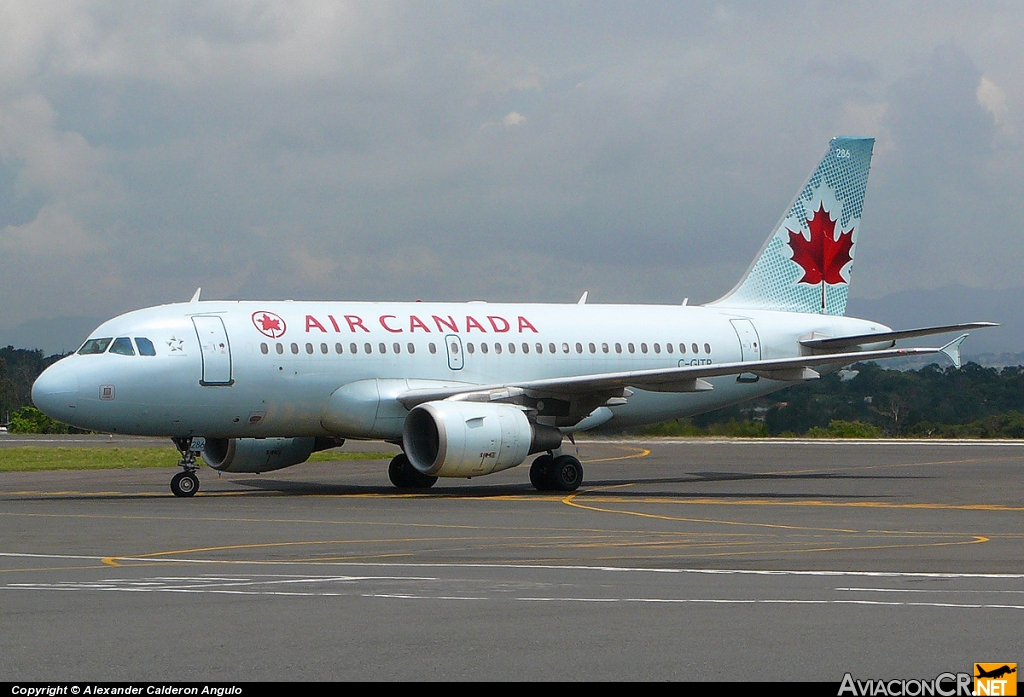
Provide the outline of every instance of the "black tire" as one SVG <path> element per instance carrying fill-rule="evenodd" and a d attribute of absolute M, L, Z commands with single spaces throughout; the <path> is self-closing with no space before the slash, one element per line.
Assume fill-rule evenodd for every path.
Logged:
<path fill-rule="evenodd" d="M 574 491 L 583 483 L 583 468 L 579 460 L 572 456 L 565 455 L 555 458 L 548 478 L 554 490 L 565 492 Z"/>
<path fill-rule="evenodd" d="M 437 481 L 437 477 L 424 474 L 414 468 L 405 454 L 401 453 L 391 460 L 388 471 L 389 478 L 394 486 L 401 489 L 412 488 L 424 489 L 432 487 Z"/>
<path fill-rule="evenodd" d="M 551 490 L 552 486 L 550 475 L 554 459 L 550 454 L 544 454 L 535 459 L 530 468 L 530 480 L 535 489 L 539 491 L 546 491 Z"/>
<path fill-rule="evenodd" d="M 180 472 L 172 478 L 170 486 L 172 493 L 177 497 L 192 497 L 199 489 L 199 481 L 197 476 L 191 472 Z"/>

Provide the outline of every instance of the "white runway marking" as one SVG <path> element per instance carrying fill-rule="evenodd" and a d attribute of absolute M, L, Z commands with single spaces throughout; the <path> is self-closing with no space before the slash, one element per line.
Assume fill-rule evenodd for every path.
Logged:
<path fill-rule="evenodd" d="M 116 557 L 123 566 L 25 571 L 36 575 L 36 579 L 0 584 L 0 590 L 27 591 L 215 594 L 245 596 L 342 597 L 397 601 L 627 604 L 672 605 L 849 606 L 919 608 L 962 610 L 1024 610 L 1024 604 L 1001 602 L 1008 595 L 1024 595 L 1024 574 L 734 569 L 680 569 L 568 565 L 503 564 L 300 562 L 275 562 L 277 568 L 340 569 L 355 573 L 306 574 L 302 573 L 254 574 L 247 573 L 133 576 L 152 567 L 153 558 Z M 110 557 L 2 552 L 0 557 L 66 560 L 110 561 Z M 833 578 L 888 579 L 891 585 L 833 586 Z M 54 573 L 94 574 L 101 568 L 105 578 L 41 580 L 39 576 Z M 160 558 L 165 563 L 220 563 L 215 561 Z M 248 562 L 234 561 L 233 570 Z M 143 567 L 131 565 L 133 561 L 147 564 Z M 359 573 L 374 570 L 384 573 Z M 901 588 L 903 582 L 914 586 Z"/>
<path fill-rule="evenodd" d="M 310 597 L 339 597 L 343 596 L 397 600 L 454 601 L 497 601 L 563 603 L 606 603 L 737 605 L 843 605 L 959 609 L 1023 610 L 1024 605 L 1000 603 L 972 603 L 850 599 L 846 598 L 778 598 L 662 597 L 640 596 L 578 597 L 562 595 L 538 595 L 522 596 L 510 593 L 505 584 L 488 579 L 477 580 L 457 579 L 458 584 L 475 586 L 486 592 L 460 595 L 447 592 L 433 594 L 429 592 L 432 585 L 444 590 L 453 582 L 449 579 L 406 576 L 304 576 L 286 577 L 257 575 L 244 577 L 152 577 L 132 579 L 107 579 L 90 581 L 26 582 L 0 585 L 0 589 L 30 591 L 91 592 L 175 593 Z M 418 592 L 371 590 L 365 586 L 404 585 L 410 583 L 418 586 Z M 896 593 L 923 592 L 917 589 L 836 588 L 836 592 L 879 591 Z M 1024 592 L 1020 590 L 982 591 L 943 589 L 951 593 L 976 592 Z M 312 587 L 307 590 L 280 590 L 283 584 Z M 807 589 L 809 594 L 821 593 L 819 589 Z"/>

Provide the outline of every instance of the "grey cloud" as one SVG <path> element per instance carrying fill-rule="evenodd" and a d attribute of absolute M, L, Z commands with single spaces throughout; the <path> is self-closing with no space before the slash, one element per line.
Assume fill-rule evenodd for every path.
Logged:
<path fill-rule="evenodd" d="M 187 296 L 201 284 L 209 297 L 450 298 L 573 300 L 584 287 L 602 301 L 706 301 L 731 288 L 833 135 L 849 127 L 878 139 L 853 292 L 866 296 L 957 282 L 988 287 L 1007 283 L 1024 253 L 1006 244 L 1021 214 L 1020 111 L 1024 85 L 1014 38 L 993 39 L 990 25 L 1020 26 L 1024 11 L 999 6 L 987 12 L 931 3 L 910 33 L 911 9 L 861 3 L 841 8 L 799 3 L 592 4 L 588 3 L 267 3 L 89 3 L 28 30 L 29 3 L 12 3 L 9 17 L 26 24 L 21 48 L 0 53 L 0 127 L 0 240 L 67 237 L 69 253 L 44 261 L 13 249 L 0 263 L 0 291 L 7 313 L 0 326 L 72 313 L 99 316 Z M 28 131 L 36 149 L 2 139 L 5 126 L 28 96 L 52 110 L 53 121 Z M 1002 126 L 976 97 L 982 74 L 1004 98 Z M 28 179 L 45 157 L 71 173 L 71 183 Z"/>

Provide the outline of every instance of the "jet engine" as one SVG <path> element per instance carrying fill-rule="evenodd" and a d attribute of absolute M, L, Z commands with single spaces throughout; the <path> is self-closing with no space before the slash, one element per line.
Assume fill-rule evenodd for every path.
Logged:
<path fill-rule="evenodd" d="M 212 468 L 219 471 L 237 473 L 257 473 L 277 470 L 305 462 L 313 452 L 340 445 L 344 441 L 310 437 L 295 438 L 208 438 L 201 457 Z"/>
<path fill-rule="evenodd" d="M 504 404 L 491 404 L 463 401 L 436 401 L 422 404 L 412 409 L 405 421 L 403 432 L 403 443 L 406 456 L 415 469 L 426 475 L 445 477 L 469 477 L 485 475 L 520 465 L 530 454 L 560 447 L 563 436 L 558 429 L 547 425 L 531 423 L 522 408 Z"/>

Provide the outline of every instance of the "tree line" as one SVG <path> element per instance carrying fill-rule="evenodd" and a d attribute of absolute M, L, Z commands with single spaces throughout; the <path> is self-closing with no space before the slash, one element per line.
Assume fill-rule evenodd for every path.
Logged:
<path fill-rule="evenodd" d="M 1010 366 L 999 369 L 968 363 L 959 369 L 931 364 L 917 370 L 886 369 L 875 363 L 860 363 L 852 367 L 748 402 L 690 418 L 640 429 L 641 433 L 652 435 L 820 436 L 847 437 L 937 437 L 1024 438 L 1024 366 Z"/>

